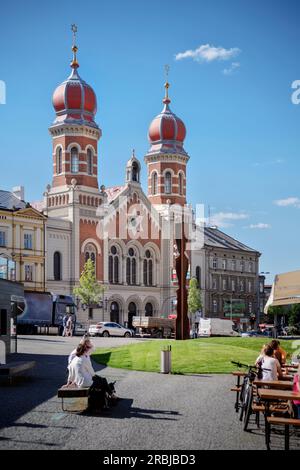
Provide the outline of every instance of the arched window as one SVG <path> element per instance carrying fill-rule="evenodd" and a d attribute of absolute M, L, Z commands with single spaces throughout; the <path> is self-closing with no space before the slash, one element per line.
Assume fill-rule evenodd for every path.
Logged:
<path fill-rule="evenodd" d="M 129 248 L 126 263 L 126 281 L 128 285 L 136 285 L 137 283 L 137 267 L 136 254 L 133 248 Z"/>
<path fill-rule="evenodd" d="M 150 251 L 151 250 L 146 250 L 145 254 L 145 258 L 143 264 L 143 269 L 144 285 L 148 286 L 152 286 L 153 284 L 153 262 L 152 255 Z"/>
<path fill-rule="evenodd" d="M 201 269 L 198 265 L 196 268 L 196 277 L 198 284 L 198 288 L 201 288 Z"/>
<path fill-rule="evenodd" d="M 137 182 L 139 182 L 139 168 L 137 163 L 135 162 L 133 162 L 132 165 L 132 181 Z"/>
<path fill-rule="evenodd" d="M 54 254 L 53 263 L 54 261 L 54 280 L 57 281 L 61 280 L 61 255 L 60 253 L 56 251 Z"/>
<path fill-rule="evenodd" d="M 110 312 L 110 321 L 112 322 L 119 323 L 119 320 L 120 308 L 118 303 L 114 301 L 114 302 L 111 303 Z"/>
<path fill-rule="evenodd" d="M 63 148 L 59 147 L 56 152 L 56 174 L 61 174 L 62 172 L 62 149 Z"/>
<path fill-rule="evenodd" d="M 130 302 L 128 308 L 128 328 L 132 328 L 133 325 L 132 324 L 133 317 L 137 315 L 137 308 L 135 303 L 134 302 Z"/>
<path fill-rule="evenodd" d="M 93 262 L 96 270 L 96 249 L 94 245 L 90 243 L 89 242 L 85 248 L 85 262 L 87 262 L 90 258 Z"/>
<path fill-rule="evenodd" d="M 71 172 L 74 173 L 78 173 L 79 169 L 79 162 L 78 149 L 75 147 L 74 146 L 71 150 Z"/>
<path fill-rule="evenodd" d="M 158 179 L 157 174 L 155 171 L 152 176 L 152 195 L 156 195 L 158 191 L 158 187 L 157 182 Z"/>
<path fill-rule="evenodd" d="M 91 149 L 89 148 L 88 147 L 87 154 L 87 171 L 88 175 L 93 175 L 93 154 Z"/>
<path fill-rule="evenodd" d="M 179 176 L 179 195 L 183 195 L 183 175 L 180 171 Z"/>
<path fill-rule="evenodd" d="M 112 246 L 110 250 L 109 259 L 109 282 L 114 284 L 118 284 L 119 282 L 119 255 L 116 246 Z"/>
<path fill-rule="evenodd" d="M 172 177 L 170 172 L 166 172 L 165 175 L 165 192 L 166 194 L 170 194 L 172 189 Z"/>
<path fill-rule="evenodd" d="M 153 316 L 153 306 L 149 301 L 145 306 L 145 316 Z"/>

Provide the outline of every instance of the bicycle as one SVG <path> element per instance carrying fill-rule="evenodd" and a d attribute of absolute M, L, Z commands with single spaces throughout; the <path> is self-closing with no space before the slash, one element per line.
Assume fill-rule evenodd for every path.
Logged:
<path fill-rule="evenodd" d="M 248 371 L 244 377 L 243 382 L 241 388 L 239 400 L 239 408 L 241 409 L 240 414 L 240 421 L 244 421 L 243 430 L 246 431 L 249 423 L 250 416 L 252 412 L 253 392 L 253 384 L 254 380 L 258 377 L 260 378 L 262 374 L 262 371 L 268 371 L 271 369 L 262 368 L 261 365 L 255 366 L 248 365 L 233 361 L 230 362 L 238 367 L 248 368 Z"/>

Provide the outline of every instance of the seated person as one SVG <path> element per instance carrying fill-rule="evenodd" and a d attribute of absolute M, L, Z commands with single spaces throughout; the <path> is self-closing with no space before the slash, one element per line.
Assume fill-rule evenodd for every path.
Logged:
<path fill-rule="evenodd" d="M 278 360 L 273 356 L 274 350 L 270 345 L 266 345 L 263 350 L 263 354 L 257 358 L 256 363 L 262 367 L 262 380 L 274 381 L 280 379 L 282 376 L 282 372 L 280 364 Z"/>
<path fill-rule="evenodd" d="M 279 362 L 281 366 L 286 363 L 286 358 L 287 354 L 286 353 L 280 346 L 280 342 L 277 340 L 272 340 L 270 344 L 274 351 L 274 356 Z"/>
<path fill-rule="evenodd" d="M 90 354 L 91 354 L 94 348 L 94 346 L 89 337 L 85 335 L 84 335 L 82 339 L 80 340 L 79 344 L 85 345 L 87 346 L 85 355 L 89 358 L 90 358 Z M 75 348 L 70 354 L 68 358 L 68 366 L 76 356 L 76 352 L 77 348 Z"/>
<path fill-rule="evenodd" d="M 67 385 L 73 384 L 80 388 L 85 387 L 90 387 L 93 382 L 93 377 L 95 373 L 91 363 L 90 358 L 87 354 L 90 348 L 88 344 L 84 343 L 85 344 L 79 344 L 76 349 L 76 354 L 69 364 L 68 368 L 69 372 L 68 380 Z"/>
<path fill-rule="evenodd" d="M 106 397 L 110 399 L 117 400 L 118 398 L 114 392 L 115 392 L 113 384 L 108 384 L 107 379 L 96 375 L 91 363 L 91 361 L 88 352 L 91 346 L 85 341 L 77 346 L 75 357 L 71 361 L 68 367 L 69 371 L 67 386 L 76 385 L 76 387 L 81 388 L 89 387 L 89 408 L 94 410 L 104 408 L 108 408 Z"/>
<path fill-rule="evenodd" d="M 294 377 L 293 390 L 295 392 L 300 392 L 300 363 L 297 372 Z M 295 416 L 296 420 L 297 418 L 300 419 L 300 400 L 293 400 L 293 402 L 295 406 L 297 411 L 297 415 Z"/>

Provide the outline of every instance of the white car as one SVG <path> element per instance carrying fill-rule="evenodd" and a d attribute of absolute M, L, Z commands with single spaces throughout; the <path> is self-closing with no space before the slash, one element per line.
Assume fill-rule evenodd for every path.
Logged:
<path fill-rule="evenodd" d="M 75 327 L 73 333 L 74 336 L 82 336 L 86 334 L 87 332 L 87 328 L 83 325 L 81 323 L 77 323 L 76 321 Z"/>
<path fill-rule="evenodd" d="M 133 331 L 118 324 L 119 323 L 111 322 L 100 322 L 94 325 L 90 325 L 89 330 L 89 335 L 94 336 L 104 336 L 102 337 L 116 336 L 129 337 L 133 336 Z"/>

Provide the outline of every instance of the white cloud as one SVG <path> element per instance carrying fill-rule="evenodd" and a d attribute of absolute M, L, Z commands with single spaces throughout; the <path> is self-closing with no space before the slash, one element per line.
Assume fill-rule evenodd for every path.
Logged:
<path fill-rule="evenodd" d="M 196 50 L 188 50 L 184 52 L 177 53 L 175 56 L 175 60 L 179 60 L 191 58 L 195 61 L 200 62 L 211 62 L 217 60 L 229 60 L 238 55 L 242 51 L 238 48 L 234 48 L 226 49 L 222 47 L 215 47 L 208 44 L 199 46 Z"/>
<path fill-rule="evenodd" d="M 233 62 L 229 68 L 226 68 L 223 70 L 223 74 L 227 76 L 234 74 L 235 71 L 240 67 L 240 63 L 238 62 Z"/>
<path fill-rule="evenodd" d="M 205 221 L 211 225 L 215 225 L 218 227 L 223 228 L 230 227 L 234 224 L 230 223 L 233 221 L 242 220 L 249 218 L 249 215 L 244 213 L 222 212 L 220 212 L 211 216 L 209 220 L 207 219 Z"/>
<path fill-rule="evenodd" d="M 277 200 L 273 202 L 278 206 L 283 207 L 293 207 L 300 208 L 300 198 L 296 197 L 289 197 L 289 198 Z"/>
<path fill-rule="evenodd" d="M 285 160 L 283 159 L 278 158 L 278 159 L 262 162 L 255 162 L 253 165 L 253 166 L 258 167 L 274 165 L 285 163 Z"/>
<path fill-rule="evenodd" d="M 251 229 L 270 229 L 271 227 L 271 225 L 266 223 L 259 223 L 255 224 L 251 224 L 249 227 Z"/>

